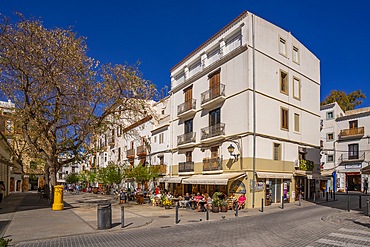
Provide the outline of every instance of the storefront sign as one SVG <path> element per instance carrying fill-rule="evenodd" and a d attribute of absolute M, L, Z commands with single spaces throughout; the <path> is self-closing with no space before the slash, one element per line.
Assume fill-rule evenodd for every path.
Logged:
<path fill-rule="evenodd" d="M 244 184 L 243 182 L 239 180 L 236 180 L 231 184 L 229 192 L 232 193 L 246 193 L 246 189 Z"/>
<path fill-rule="evenodd" d="M 345 169 L 357 169 L 362 168 L 362 164 L 360 163 L 356 163 L 358 164 L 347 164 L 345 165 Z"/>
<path fill-rule="evenodd" d="M 264 180 L 256 180 L 255 183 L 255 191 L 263 191 L 264 189 Z M 251 181 L 250 191 L 253 192 L 253 180 L 249 180 Z"/>

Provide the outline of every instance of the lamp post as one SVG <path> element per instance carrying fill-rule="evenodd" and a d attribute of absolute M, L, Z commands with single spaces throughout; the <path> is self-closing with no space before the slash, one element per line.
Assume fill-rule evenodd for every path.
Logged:
<path fill-rule="evenodd" d="M 228 152 L 229 152 L 231 156 L 233 156 L 236 161 L 238 161 L 238 159 L 240 155 L 240 151 L 238 151 L 238 154 L 235 154 L 233 153 L 235 149 L 233 145 L 231 143 L 230 146 L 228 148 Z"/>

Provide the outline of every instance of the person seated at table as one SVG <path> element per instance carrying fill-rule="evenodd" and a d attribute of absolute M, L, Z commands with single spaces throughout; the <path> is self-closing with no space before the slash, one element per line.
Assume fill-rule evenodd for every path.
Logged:
<path fill-rule="evenodd" d="M 166 196 L 166 199 L 171 200 L 172 200 L 173 196 L 172 197 L 171 192 L 168 192 Z"/>
<path fill-rule="evenodd" d="M 150 199 L 152 203 L 153 206 L 155 206 L 155 197 L 154 193 L 151 193 L 150 195 Z"/>
<path fill-rule="evenodd" d="M 234 194 L 236 193 L 232 193 L 232 195 L 228 198 L 236 201 L 237 199 L 236 195 Z"/>
<path fill-rule="evenodd" d="M 223 192 L 219 192 L 222 194 L 218 196 L 221 201 L 222 201 L 227 197 Z"/>
<path fill-rule="evenodd" d="M 203 200 L 203 198 L 198 191 L 197 196 L 194 197 L 195 200 L 197 204 L 196 206 L 199 210 L 200 209 L 199 205 L 200 206 L 199 202 L 202 200 Z M 199 211 L 198 209 L 197 211 Z"/>
<path fill-rule="evenodd" d="M 206 195 L 205 199 L 207 202 L 204 206 L 206 210 L 209 209 L 211 209 L 212 205 L 212 198 Z"/>
<path fill-rule="evenodd" d="M 185 206 L 188 208 L 190 208 L 190 204 L 188 203 L 190 202 L 192 198 L 189 194 L 190 193 L 186 193 L 184 197 L 184 200 L 183 201 L 185 202 Z"/>
<path fill-rule="evenodd" d="M 245 194 L 243 192 L 242 196 L 239 197 L 237 202 L 238 206 L 238 210 L 243 206 L 246 200 Z"/>

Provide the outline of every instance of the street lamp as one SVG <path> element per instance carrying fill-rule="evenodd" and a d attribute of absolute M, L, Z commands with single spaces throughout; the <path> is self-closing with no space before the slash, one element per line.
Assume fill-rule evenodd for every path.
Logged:
<path fill-rule="evenodd" d="M 231 143 L 230 146 L 229 145 L 228 150 L 231 156 L 235 156 L 234 157 L 237 162 L 240 154 L 238 151 L 238 154 L 235 154 L 233 153 L 235 149 Z"/>

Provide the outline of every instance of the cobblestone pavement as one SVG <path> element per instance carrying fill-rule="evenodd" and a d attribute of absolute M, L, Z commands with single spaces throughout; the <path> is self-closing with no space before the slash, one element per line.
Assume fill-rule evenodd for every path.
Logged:
<path fill-rule="evenodd" d="M 315 205 L 307 207 L 246 217 L 242 217 L 225 220 L 194 223 L 183 225 L 170 225 L 159 228 L 143 228 L 135 229 L 119 232 L 109 232 L 58 238 L 53 239 L 21 243 L 16 246 L 187 246 L 191 245 L 200 246 L 370 246 L 370 232 L 369 227 L 363 224 L 343 224 L 337 222 L 333 223 L 332 222 L 323 220 L 325 216 L 343 213 L 343 210 L 330 206 Z"/>

